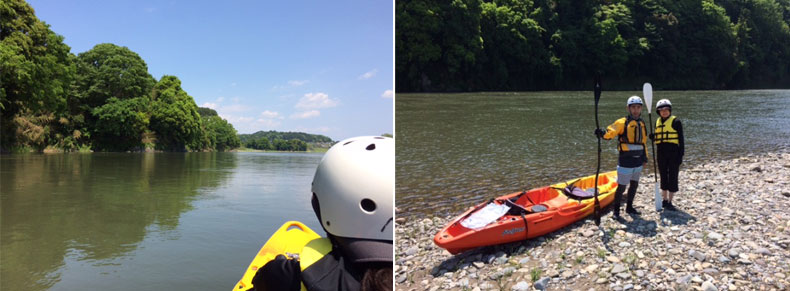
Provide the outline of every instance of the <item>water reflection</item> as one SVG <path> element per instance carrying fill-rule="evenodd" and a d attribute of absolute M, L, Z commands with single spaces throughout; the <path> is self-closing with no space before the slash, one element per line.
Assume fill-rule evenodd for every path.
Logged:
<path fill-rule="evenodd" d="M 202 189 L 218 187 L 225 183 L 236 163 L 236 155 L 225 153 L 199 153 L 177 154 L 164 153 L 132 154 L 96 153 L 92 154 L 6 155 L 0 157 L 0 183 L 2 218 L 2 290 L 48 289 L 60 280 L 60 270 L 67 261 L 79 260 L 101 264 L 110 264 L 134 251 L 149 232 L 174 230 L 178 225 L 181 215 L 192 208 L 191 203 Z"/>

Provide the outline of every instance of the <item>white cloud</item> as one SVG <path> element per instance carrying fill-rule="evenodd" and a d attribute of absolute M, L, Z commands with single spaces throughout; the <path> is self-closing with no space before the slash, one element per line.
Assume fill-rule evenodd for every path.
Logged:
<path fill-rule="evenodd" d="M 256 126 L 268 127 L 271 128 L 278 127 L 282 123 L 279 121 L 268 119 L 257 119 L 255 125 L 256 123 Z"/>
<path fill-rule="evenodd" d="M 277 112 L 267 110 L 263 112 L 262 111 L 261 116 L 264 118 L 272 119 L 274 118 L 278 118 L 282 119 L 281 115 Z"/>
<path fill-rule="evenodd" d="M 236 104 L 232 105 L 222 106 L 221 108 L 217 109 L 218 111 L 227 112 L 243 112 L 248 111 L 251 109 L 249 107 L 244 105 L 239 104 Z"/>
<path fill-rule="evenodd" d="M 309 83 L 309 80 L 289 80 L 286 85 L 276 85 L 272 87 L 272 90 L 281 90 L 286 89 L 292 87 L 299 87 Z"/>
<path fill-rule="evenodd" d="M 290 85 L 296 87 L 301 86 L 309 82 L 307 81 L 309 80 L 292 80 L 287 83 Z"/>
<path fill-rule="evenodd" d="M 362 80 L 369 79 L 375 76 L 377 72 L 377 69 L 372 69 L 374 70 L 365 73 L 358 77 L 359 80 Z"/>
<path fill-rule="evenodd" d="M 279 120 L 285 119 L 279 112 L 277 112 L 266 110 L 260 114 L 262 117 L 256 120 L 255 126 L 260 127 L 265 127 L 272 128 L 277 127 L 282 124 Z"/>
<path fill-rule="evenodd" d="M 225 99 L 226 98 L 222 96 L 218 98 L 217 98 L 216 102 L 220 103 L 224 101 Z"/>
<path fill-rule="evenodd" d="M 222 118 L 227 120 L 228 122 L 236 124 L 237 123 L 244 123 L 249 122 L 254 120 L 254 118 L 248 117 L 239 116 L 223 113 L 219 113 L 218 115 Z"/>
<path fill-rule="evenodd" d="M 311 111 L 300 112 L 292 114 L 291 117 L 293 119 L 304 119 L 311 118 L 315 117 L 320 116 L 320 111 L 316 110 L 309 110 Z"/>
<path fill-rule="evenodd" d="M 278 128 L 282 123 L 278 120 L 274 119 L 256 118 L 252 117 L 231 115 L 232 114 L 219 113 L 220 117 L 226 120 L 234 126 L 238 133 L 251 133 L 256 132 L 262 130 L 266 130 Z"/>
<path fill-rule="evenodd" d="M 207 102 L 203 104 L 199 107 L 204 107 L 212 109 L 216 109 L 217 108 L 217 104 L 215 103 L 211 103 Z"/>
<path fill-rule="evenodd" d="M 393 90 L 387 90 L 380 96 L 383 98 L 393 98 L 394 94 Z"/>
<path fill-rule="evenodd" d="M 295 106 L 295 108 L 304 109 L 310 109 L 327 108 L 336 106 L 339 102 L 336 100 L 330 99 L 328 95 L 324 93 L 309 93 L 304 95 Z"/>

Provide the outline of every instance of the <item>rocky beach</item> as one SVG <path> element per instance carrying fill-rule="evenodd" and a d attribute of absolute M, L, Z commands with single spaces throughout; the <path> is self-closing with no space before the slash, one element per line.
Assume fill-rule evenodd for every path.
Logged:
<path fill-rule="evenodd" d="M 790 162 L 790 151 L 748 155 L 729 160 L 681 166 L 680 189 L 674 200 L 677 211 L 656 212 L 653 207 L 653 174 L 643 174 L 634 204 L 642 215 L 632 216 L 623 213 L 623 222 L 614 220 L 609 209 L 604 210 L 600 226 L 596 226 L 591 216 L 545 236 L 527 241 L 480 248 L 454 255 L 434 245 L 433 236 L 454 217 L 399 216 L 396 220 L 395 282 L 398 290 L 671 290 L 790 290 Z M 492 193 L 492 198 L 507 193 Z"/>

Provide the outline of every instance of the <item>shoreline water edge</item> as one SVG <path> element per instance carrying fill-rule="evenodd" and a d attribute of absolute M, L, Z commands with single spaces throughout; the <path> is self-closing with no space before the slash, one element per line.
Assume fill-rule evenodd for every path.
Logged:
<path fill-rule="evenodd" d="M 787 290 L 790 285 L 790 161 L 790 150 L 761 154 L 749 154 L 734 159 L 695 165 L 688 168 L 681 166 L 680 190 L 673 200 L 679 211 L 656 212 L 653 203 L 653 174 L 642 175 L 635 202 L 641 216 L 624 215 L 624 222 L 613 221 L 610 208 L 604 211 L 600 228 L 595 225 L 591 216 L 545 236 L 521 242 L 485 247 L 454 255 L 436 246 L 432 241 L 435 234 L 454 217 L 412 217 L 396 219 L 395 282 L 398 290 L 605 290 Z M 491 193 L 494 197 L 505 193 Z"/>

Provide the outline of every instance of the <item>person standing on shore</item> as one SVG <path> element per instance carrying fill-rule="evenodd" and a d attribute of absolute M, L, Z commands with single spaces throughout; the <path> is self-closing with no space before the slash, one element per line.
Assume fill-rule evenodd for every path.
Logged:
<path fill-rule="evenodd" d="M 637 96 L 633 96 L 627 99 L 627 110 L 629 114 L 625 117 L 618 119 L 605 130 L 599 129 L 595 129 L 595 135 L 607 140 L 618 137 L 618 144 L 619 154 L 617 170 L 618 176 L 617 180 L 618 184 L 615 194 L 613 210 L 615 219 L 620 219 L 620 207 L 623 193 L 625 192 L 626 184 L 629 184 L 626 203 L 627 201 L 626 213 L 637 215 L 641 214 L 633 207 L 633 200 L 635 196 L 641 171 L 647 162 L 647 151 L 646 146 L 647 136 L 645 123 L 641 118 L 641 112 L 643 107 L 643 103 L 641 98 Z"/>
<path fill-rule="evenodd" d="M 660 117 L 656 122 L 653 139 L 657 145 L 656 156 L 661 181 L 660 185 L 662 197 L 662 207 L 672 211 L 677 210 L 672 203 L 672 199 L 678 190 L 678 182 L 679 168 L 682 162 L 684 151 L 684 141 L 683 130 L 681 121 L 672 114 L 672 103 L 667 99 L 662 99 L 657 102 L 656 107 Z"/>

